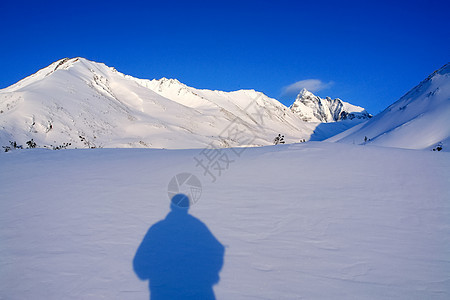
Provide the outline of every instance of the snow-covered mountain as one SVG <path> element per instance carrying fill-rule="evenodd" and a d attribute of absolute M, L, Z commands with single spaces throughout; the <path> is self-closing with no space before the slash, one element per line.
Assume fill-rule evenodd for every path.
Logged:
<path fill-rule="evenodd" d="M 286 142 L 297 142 L 302 139 L 309 140 L 312 135 L 319 135 L 315 130 L 319 123 L 305 122 L 303 118 L 276 100 L 253 90 L 243 90 L 228 92 L 197 89 L 187 86 L 174 79 L 147 80 L 125 75 L 108 66 L 81 58 L 65 59 L 58 61 L 30 76 L 7 88 L 0 90 L 0 145 L 7 145 L 9 141 L 17 141 L 20 145 L 32 139 L 40 146 L 58 146 L 70 144 L 69 148 L 80 147 L 140 147 L 163 148 L 200 148 L 212 144 L 217 147 L 270 145 L 279 133 L 284 134 Z M 357 123 L 351 122 L 324 132 L 320 131 L 320 138 L 333 135 L 335 131 L 349 128 Z M 319 118 L 308 120 L 319 122 Z M 309 108 L 308 113 L 315 109 Z"/>
<path fill-rule="evenodd" d="M 299 115 L 305 122 L 333 122 L 343 120 L 351 120 L 356 119 L 365 120 L 370 118 L 371 116 L 364 108 L 345 102 L 338 98 L 334 99 L 327 97 L 323 99 L 317 96 L 305 89 L 303 89 L 298 95 L 294 103 L 290 107 L 291 111 Z"/>
<path fill-rule="evenodd" d="M 444 152 L 449 150 L 447 146 L 450 142 L 450 65 L 449 63 L 438 70 L 434 72 L 427 78 L 382 112 L 371 119 L 327 140 L 334 141 L 360 144 L 364 143 L 381 146 L 405 148 L 410 149 L 436 149 L 438 145 L 442 145 Z"/>

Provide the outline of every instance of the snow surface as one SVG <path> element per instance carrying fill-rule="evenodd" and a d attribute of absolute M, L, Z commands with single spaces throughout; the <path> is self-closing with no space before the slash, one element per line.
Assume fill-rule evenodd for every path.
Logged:
<path fill-rule="evenodd" d="M 276 100 L 253 90 L 243 90 L 228 92 L 197 89 L 184 85 L 175 79 L 145 80 L 122 74 L 113 68 L 81 58 L 72 58 L 58 61 L 13 85 L 0 91 L 0 146 L 7 146 L 11 140 L 23 145 L 33 138 L 39 147 L 56 147 L 70 142 L 69 148 L 103 147 L 108 148 L 203 148 L 212 143 L 218 147 L 271 145 L 278 134 L 284 134 L 286 142 L 291 143 L 307 140 L 314 134 L 314 139 L 324 139 L 359 123 L 348 123 L 324 130 L 314 131 L 321 124 L 304 122 L 301 117 Z M 234 131 L 255 137 L 251 141 L 231 135 L 227 131 L 232 122 Z M 322 133 L 319 138 L 317 132 Z"/>
<path fill-rule="evenodd" d="M 446 64 L 445 66 L 431 74 L 428 78 L 412 89 L 396 102 L 367 122 L 358 125 L 338 135 L 329 139 L 327 141 L 362 144 L 366 136 L 369 140 L 366 142 L 378 146 L 405 148 L 410 149 L 425 149 L 430 150 L 442 143 L 443 151 L 450 151 L 450 64 Z"/>
<path fill-rule="evenodd" d="M 138 279 L 133 262 L 137 250 L 151 226 L 164 219 L 170 210 L 167 186 L 173 176 L 183 172 L 192 173 L 200 179 L 203 187 L 201 198 L 188 212 L 201 223 L 189 217 L 193 223 L 204 224 L 225 250 L 219 281 L 213 288 L 217 299 L 450 299 L 450 153 L 421 151 L 335 143 L 309 142 L 298 144 L 250 148 L 241 153 L 232 148 L 219 150 L 233 160 L 215 181 L 199 167 L 194 159 L 200 156 L 201 150 L 114 149 L 52 150 L 38 149 L 13 151 L 0 154 L 0 299 L 149 299 L 148 282 Z M 199 247 L 200 254 L 178 259 L 180 268 L 189 264 L 189 258 L 204 259 L 211 253 Z M 177 239 L 184 235 L 175 233 L 172 244 L 159 244 L 170 255 L 177 253 Z M 179 218 L 171 219 L 182 234 L 191 228 Z"/>

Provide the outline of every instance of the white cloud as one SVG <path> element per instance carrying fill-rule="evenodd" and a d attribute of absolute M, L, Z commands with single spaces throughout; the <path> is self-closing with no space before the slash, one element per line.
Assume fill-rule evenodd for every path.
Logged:
<path fill-rule="evenodd" d="M 326 83 L 318 79 L 308 79 L 304 80 L 301 80 L 289 85 L 282 88 L 282 96 L 289 96 L 296 95 L 304 88 L 313 93 L 322 90 L 329 88 L 334 83 L 331 81 L 327 83 Z"/>

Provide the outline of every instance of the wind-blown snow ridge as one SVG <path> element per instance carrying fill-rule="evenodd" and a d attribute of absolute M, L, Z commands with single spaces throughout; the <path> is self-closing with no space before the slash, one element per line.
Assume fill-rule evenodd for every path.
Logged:
<path fill-rule="evenodd" d="M 306 122 L 300 117 L 278 101 L 253 90 L 241 90 L 230 92 L 192 88 L 174 79 L 145 80 L 123 74 L 104 64 L 78 57 L 61 59 L 13 85 L 0 91 L 0 145 L 7 145 L 9 141 L 16 141 L 21 144 L 32 139 L 40 146 L 56 147 L 70 142 L 70 147 L 139 147 L 162 148 L 201 148 L 211 144 L 217 147 L 270 145 L 279 133 L 284 134 L 286 142 L 297 142 L 304 139 L 308 141 L 319 124 Z M 322 138 L 331 136 L 332 129 L 328 133 L 321 131 Z M 356 123 L 343 124 L 348 128 Z M 235 132 L 230 134 L 230 125 Z"/>
<path fill-rule="evenodd" d="M 351 143 L 366 143 L 380 146 L 395 147 L 413 149 L 431 149 L 435 148 L 439 145 L 443 146 L 444 151 L 449 151 L 450 133 L 450 64 L 446 64 L 441 68 L 434 72 L 419 84 L 382 112 L 370 120 L 336 136 L 329 139 L 328 141 L 335 141 Z"/>

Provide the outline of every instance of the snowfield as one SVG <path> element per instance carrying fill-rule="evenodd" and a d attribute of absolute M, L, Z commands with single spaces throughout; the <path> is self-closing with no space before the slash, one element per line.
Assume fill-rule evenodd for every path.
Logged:
<path fill-rule="evenodd" d="M 339 143 L 309 142 L 298 144 L 250 148 L 237 156 L 235 149 L 221 149 L 220 154 L 229 158 L 228 168 L 207 174 L 196 162 L 202 150 L 109 149 L 63 150 L 56 151 L 40 149 L 18 150 L 0 154 L 0 299 L 149 299 L 149 283 L 139 279 L 132 261 L 148 230 L 170 212 L 168 184 L 175 175 L 185 172 L 194 174 L 202 183 L 202 195 L 188 213 L 205 226 L 224 249 L 223 265 L 213 289 L 217 299 L 450 299 L 450 153 L 363 146 Z M 158 245 L 168 256 L 177 254 L 177 243 L 190 229 L 176 216 L 171 223 L 179 230 L 170 243 Z M 177 260 L 181 269 L 195 257 L 200 265 L 210 254 L 208 248 L 198 247 L 198 253 Z"/>

